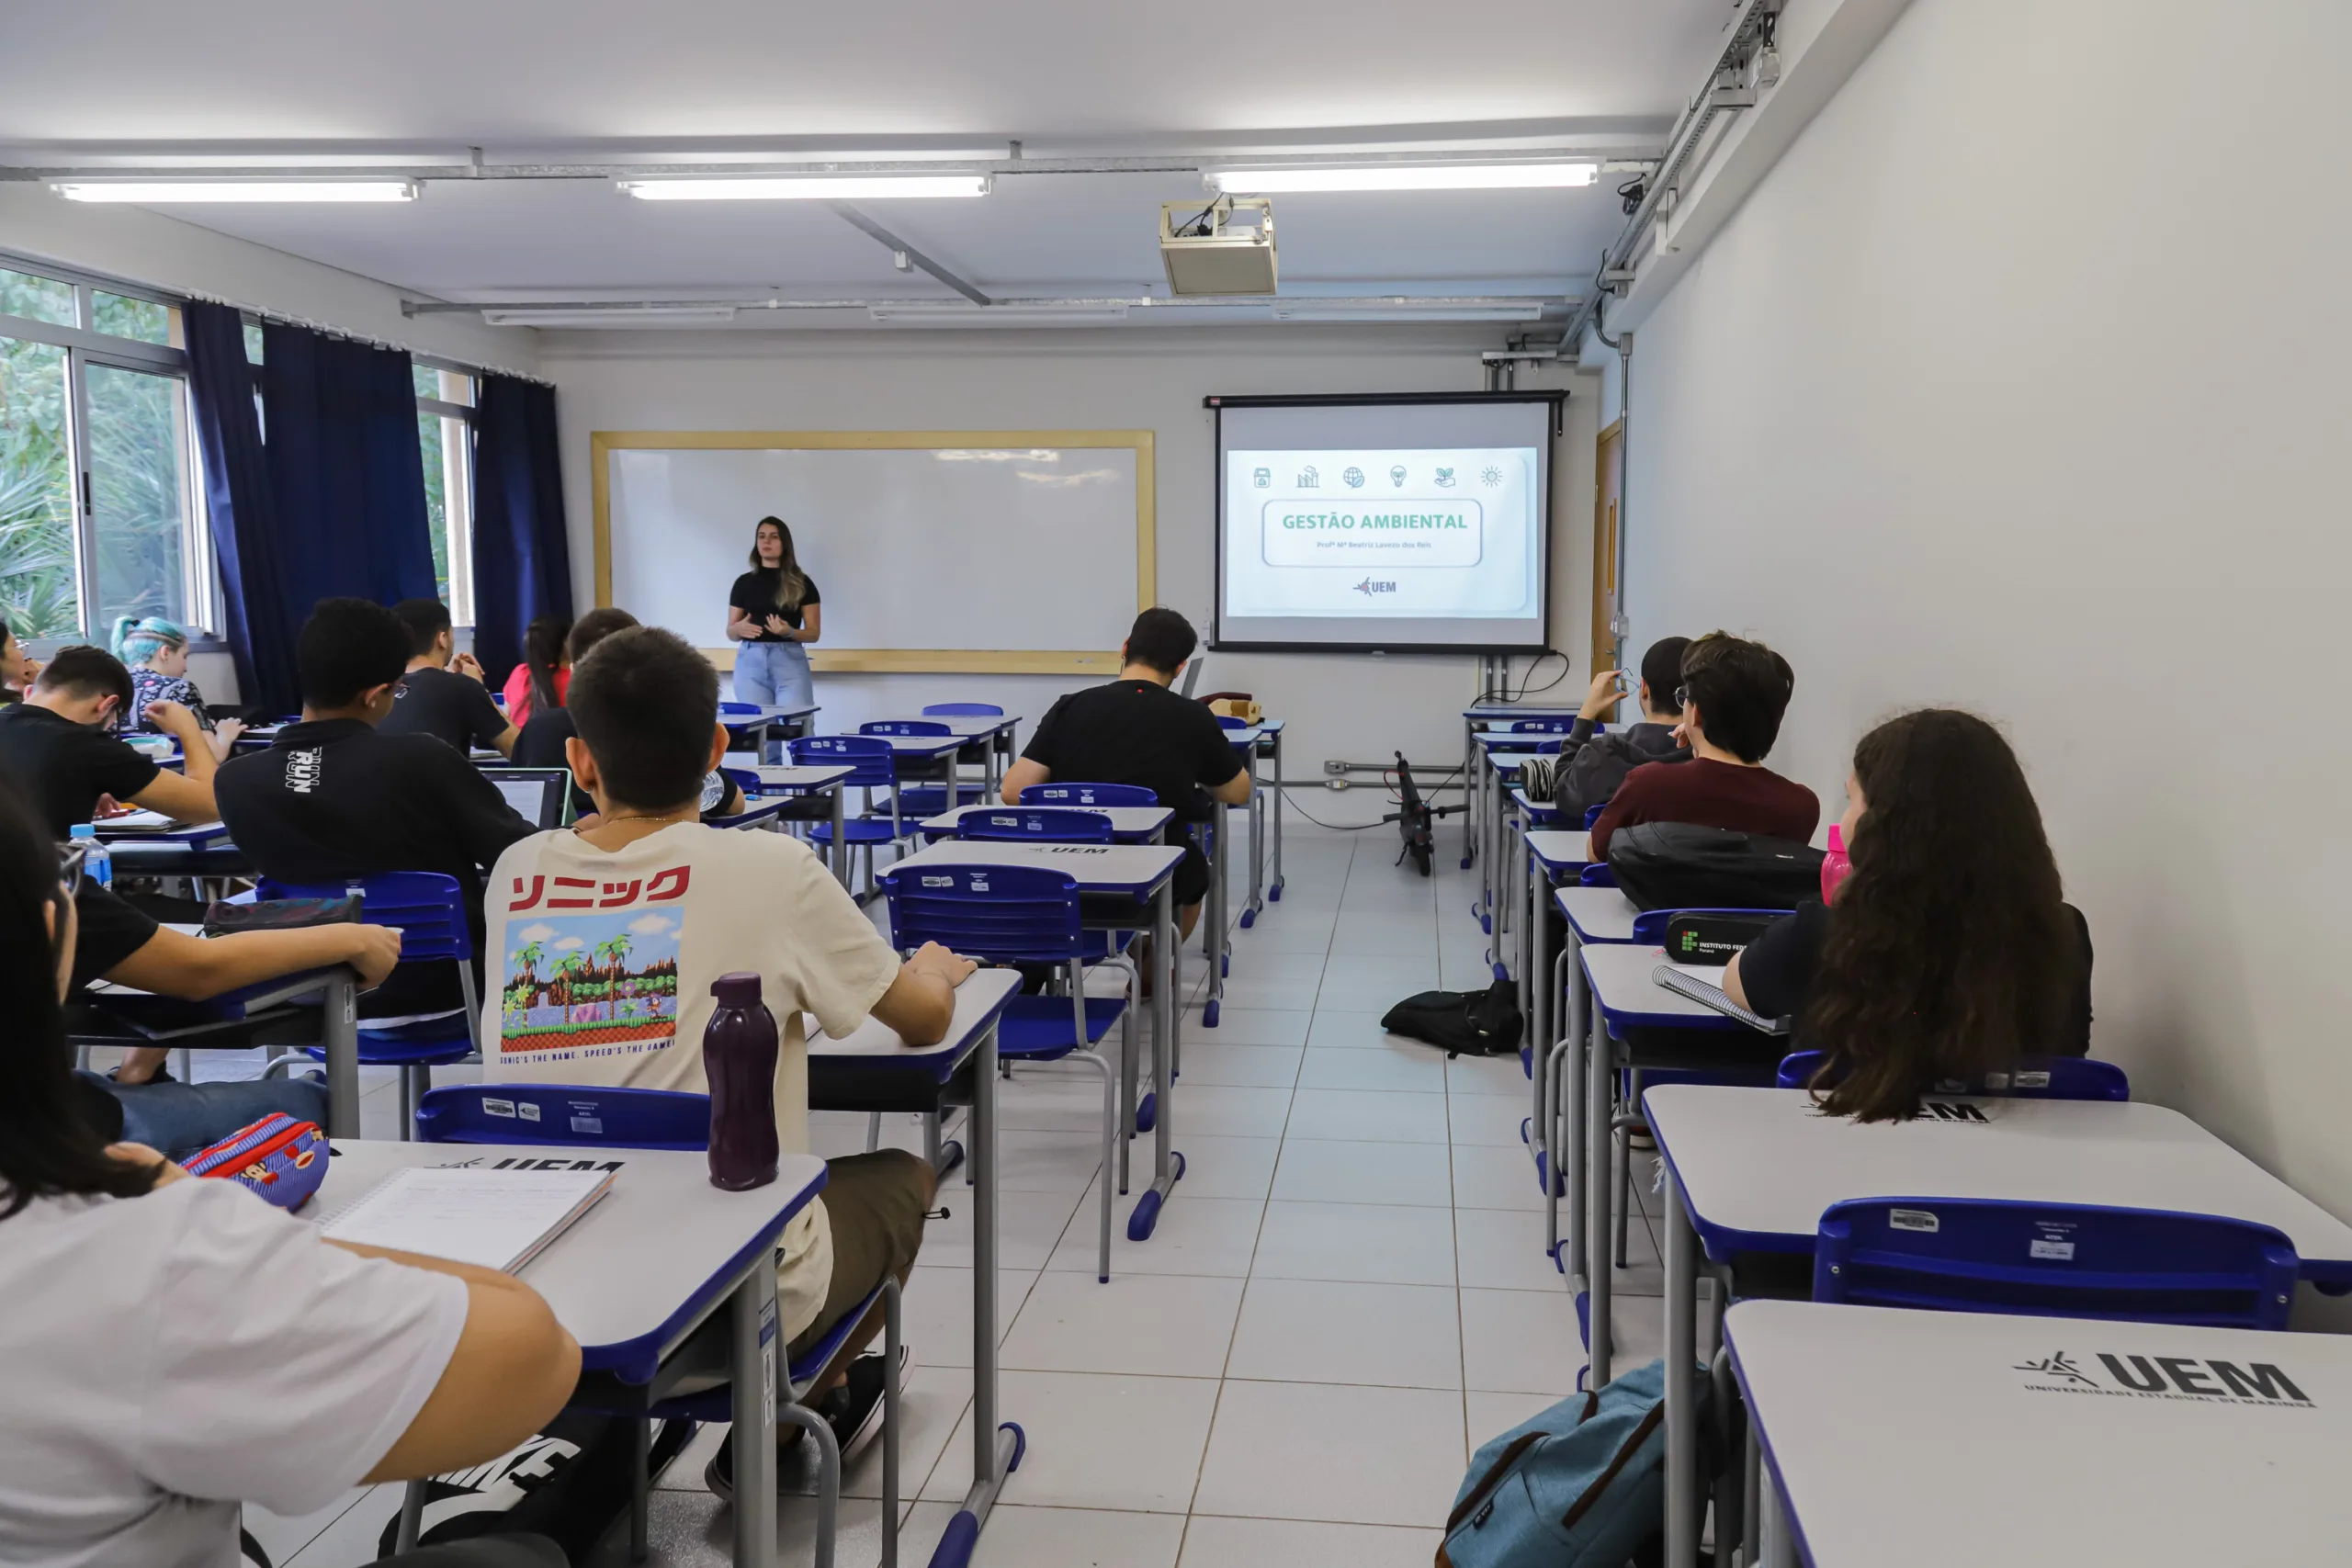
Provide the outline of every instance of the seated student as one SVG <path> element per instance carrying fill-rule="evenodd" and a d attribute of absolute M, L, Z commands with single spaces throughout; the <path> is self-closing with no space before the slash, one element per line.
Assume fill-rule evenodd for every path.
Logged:
<path fill-rule="evenodd" d="M 481 868 L 535 829 L 462 753 L 425 735 L 387 733 L 411 644 L 408 627 L 388 609 L 359 598 L 321 600 L 300 634 L 296 654 L 304 704 L 300 722 L 283 727 L 268 749 L 242 755 L 221 767 L 217 783 L 220 818 L 239 848 L 264 874 L 289 884 L 334 883 L 387 872 L 431 872 L 453 876 L 464 891 L 479 954 L 481 929 Z M 446 1013 L 463 1006 L 454 964 L 412 965 L 360 1002 L 362 1015 L 380 1019 Z"/>
<path fill-rule="evenodd" d="M 494 869 L 488 951 L 497 967 L 482 1025 L 485 1080 L 611 1085 L 707 1092 L 701 1049 L 718 976 L 753 972 L 781 1035 L 774 1102 L 782 1150 L 808 1151 L 808 1058 L 801 1015 L 811 1012 L 828 1034 L 847 1034 L 871 1014 L 913 1043 L 940 1041 L 953 1020 L 955 988 L 975 965 L 933 944 L 904 963 L 808 847 L 786 835 L 708 829 L 697 821 L 700 784 L 728 743 L 718 719 L 718 673 L 704 655 L 667 630 L 637 627 L 610 635 L 576 666 L 568 706 L 580 732 L 568 745 L 572 770 L 598 805 L 597 824 L 538 834 L 510 848 Z M 889 1273 L 908 1278 L 935 1183 L 929 1164 L 907 1152 L 887 1149 L 830 1161 L 828 1186 L 785 1232 L 778 1258 L 778 1322 L 791 1354 L 806 1350 Z M 591 958 L 608 979 L 655 998 L 633 1039 L 612 1043 L 609 1024 L 581 1020 L 550 998 L 564 953 Z M 877 1358 L 865 1357 L 818 1404 L 848 1453 L 878 1418 L 882 1378 Z M 714 1490 L 731 1494 L 731 1447 L 709 1473 Z"/>
<path fill-rule="evenodd" d="M 537 709 L 524 725 L 511 759 L 516 767 L 569 768 L 567 743 L 577 735 L 577 728 L 567 708 L 559 705 Z M 602 607 L 586 612 L 571 628 L 566 640 L 566 687 L 570 672 L 604 637 L 640 624 L 628 611 L 615 607 Z M 703 819 L 738 815 L 746 808 L 741 790 L 716 768 L 706 776 L 699 802 Z M 575 783 L 571 791 L 573 814 L 579 818 L 590 818 L 596 809 L 594 800 Z"/>
<path fill-rule="evenodd" d="M 113 637 L 114 651 L 130 671 L 134 695 L 124 720 L 126 728 L 159 731 L 159 727 L 147 720 L 147 706 L 162 700 L 186 707 L 207 735 L 216 760 L 225 760 L 245 726 L 234 716 L 216 721 L 206 708 L 200 691 L 187 676 L 189 638 L 178 625 L 160 617 L 123 617 L 116 620 Z"/>
<path fill-rule="evenodd" d="M 0 708 L 0 773 L 14 774 L 53 839 L 65 840 L 74 825 L 90 822 L 103 797 L 153 809 L 182 822 L 208 822 L 219 817 L 212 789 L 217 760 L 193 714 L 175 702 L 158 701 L 148 705 L 150 721 L 182 742 L 185 773 L 169 772 L 108 731 L 132 704 L 134 689 L 130 674 L 114 656 L 93 645 L 64 647 L 42 670 L 21 703 Z"/>
<path fill-rule="evenodd" d="M 1989 723 L 1962 711 L 1932 709 L 1905 714 L 1870 731 L 1855 750 L 1842 829 L 1851 866 L 1826 905 L 1811 901 L 1769 929 L 1728 965 L 1724 987 L 1734 999 L 1766 1016 L 1797 1018 L 1796 1046 L 1828 1053 L 1826 1111 L 1871 1122 L 1917 1114 L 1922 1090 L 1939 1078 L 1972 1078 L 2026 1055 L 2085 1055 L 2089 1045 L 2091 943 L 2084 916 L 2061 899 L 2061 882 L 2035 802 L 2012 750 Z"/>
<path fill-rule="evenodd" d="M 489 697 L 481 667 L 471 654 L 454 652 L 454 629 L 447 607 L 437 600 L 419 598 L 403 601 L 390 611 L 407 628 L 412 647 L 394 707 L 380 726 L 386 735 L 430 734 L 465 756 L 479 748 L 511 755 L 519 729 Z"/>
<path fill-rule="evenodd" d="M 20 701 L 39 673 L 40 664 L 27 655 L 6 620 L 0 618 L 0 706 Z"/>
<path fill-rule="evenodd" d="M 321 1509 L 356 1485 L 442 1473 L 495 1458 L 539 1429 L 573 1392 L 580 1350 L 531 1286 L 492 1269 L 324 1241 L 315 1224 L 276 1209 L 231 1180 L 193 1179 L 144 1146 L 107 1142 L 70 1070 L 60 1002 L 76 959 L 76 923 L 45 828 L 13 806 L 0 817 L 0 1366 L 7 1370 L 0 1413 L 0 1562 L 85 1564 L 234 1565 L 243 1501 L 297 1516 Z M 497 1540 L 417 1554 L 404 1563 L 553 1568 L 564 1560 L 550 1543 Z"/>
<path fill-rule="evenodd" d="M 509 722 L 518 727 L 526 726 L 533 713 L 559 708 L 565 700 L 572 665 L 576 660 L 566 645 L 571 625 L 561 616 L 545 615 L 535 617 L 526 626 L 525 658 L 510 673 L 503 688 Z"/>
<path fill-rule="evenodd" d="M 167 998 L 197 1002 L 275 977 L 342 964 L 356 970 L 363 991 L 379 985 L 399 961 L 401 932 L 391 928 L 345 922 L 299 930 L 235 932 L 204 940 L 160 926 L 152 917 L 90 880 L 73 888 L 79 933 L 72 978 L 75 996 L 100 978 Z M 82 1071 L 76 1075 L 105 1101 L 92 1115 L 109 1134 L 156 1148 L 175 1160 L 192 1155 L 275 1111 L 325 1126 L 329 1100 L 322 1084 L 305 1077 L 179 1084 L 162 1069 L 169 1053 L 160 1046 L 127 1049 L 121 1065 L 107 1076 Z"/>
<path fill-rule="evenodd" d="M 1672 705 L 1672 694 L 1679 684 L 1680 662 L 1691 639 L 1671 636 L 1653 644 L 1643 657 L 1635 696 L 1643 719 L 1622 728 L 1596 735 L 1594 727 L 1615 710 L 1623 693 L 1620 681 L 1632 671 L 1602 671 L 1597 674 L 1564 745 L 1554 791 L 1555 803 L 1562 809 L 1578 815 L 1611 799 L 1632 770 L 1650 762 L 1687 761 L 1691 754 L 1676 733 L 1681 715 Z"/>
<path fill-rule="evenodd" d="M 1053 704 L 1001 783 L 1002 802 L 1016 805 L 1023 788 L 1057 780 L 1148 786 L 1180 823 L 1210 820 L 1213 801 L 1230 806 L 1248 805 L 1253 784 L 1245 765 L 1208 707 L 1170 690 L 1198 643 L 1192 626 L 1175 610 L 1156 606 L 1138 615 L 1122 649 L 1122 667 L 1116 680 L 1067 694 Z M 1184 936 L 1192 933 L 1209 885 L 1210 864 L 1189 841 L 1173 883 Z"/>
<path fill-rule="evenodd" d="M 1686 763 L 1647 763 L 1628 773 L 1590 831 L 1590 853 L 1595 863 L 1606 863 L 1610 837 L 1619 829 L 1650 821 L 1691 824 L 1808 842 L 1819 822 L 1819 800 L 1809 789 L 1760 765 L 1775 741 L 1794 684 L 1788 661 L 1762 644 L 1716 632 L 1691 642 L 1681 656 L 1679 695 L 1681 734 L 1693 754 Z"/>

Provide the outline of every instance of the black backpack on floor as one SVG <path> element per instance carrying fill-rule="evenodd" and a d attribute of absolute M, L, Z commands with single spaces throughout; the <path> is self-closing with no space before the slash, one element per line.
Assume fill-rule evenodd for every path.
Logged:
<path fill-rule="evenodd" d="M 1411 996 L 1392 1007 L 1381 1019 L 1384 1030 L 1438 1046 L 1449 1055 L 1506 1055 L 1517 1051 L 1525 1023 L 1517 1003 L 1515 981 L 1498 980 L 1481 992 L 1427 991 Z"/>
<path fill-rule="evenodd" d="M 1639 909 L 1698 908 L 1792 909 L 1802 901 L 1820 898 L 1820 869 L 1826 852 L 1800 843 L 1728 829 L 1678 823 L 1644 823 L 1618 829 L 1610 837 L 1608 863 L 1620 890 Z"/>
<path fill-rule="evenodd" d="M 501 1457 L 430 1481 L 418 1545 L 432 1546 L 507 1532 L 533 1532 L 553 1540 L 577 1568 L 628 1506 L 634 1461 L 634 1427 L 628 1418 L 583 1411 L 559 1412 L 544 1430 Z M 676 1418 L 657 1424 L 650 1447 L 649 1474 L 656 1477 L 694 1436 L 698 1423 Z M 393 1555 L 400 1519 L 397 1506 L 379 1538 L 379 1558 Z"/>

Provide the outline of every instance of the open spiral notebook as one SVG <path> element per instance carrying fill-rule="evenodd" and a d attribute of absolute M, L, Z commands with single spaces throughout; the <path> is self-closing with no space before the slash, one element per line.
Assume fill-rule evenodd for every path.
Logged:
<path fill-rule="evenodd" d="M 509 1273 L 517 1271 L 609 1192 L 616 1173 L 610 1170 L 530 1170 L 452 1167 L 405 1168 L 387 1177 L 348 1205 L 321 1220 L 326 1238 L 468 1263 Z"/>
<path fill-rule="evenodd" d="M 1725 966 L 1679 965 L 1662 963 L 1652 972 L 1655 984 L 1710 1008 L 1768 1035 L 1783 1036 L 1791 1032 L 1792 1020 L 1786 1018 L 1768 1019 L 1736 1003 L 1720 987 Z"/>

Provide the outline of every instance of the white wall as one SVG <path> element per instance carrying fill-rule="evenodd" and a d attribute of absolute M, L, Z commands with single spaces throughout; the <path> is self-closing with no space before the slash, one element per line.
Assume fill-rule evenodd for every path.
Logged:
<path fill-rule="evenodd" d="M 1959 703 L 2000 721 L 2028 764 L 2073 898 L 2086 910 L 2098 949 L 2095 1052 L 2127 1065 L 2138 1095 L 2177 1105 L 2337 1213 L 2352 1218 L 2351 969 L 2287 944 L 2332 935 L 2352 877 L 2352 730 L 2341 710 L 2338 638 L 2352 547 L 2344 526 L 2342 454 L 2352 411 L 2340 360 L 2352 328 L 2342 273 L 2352 218 L 2340 163 L 2352 124 L 2338 76 L 2352 46 L 2352 10 L 2337 0 L 2154 8 L 2110 0 L 1918 0 L 1640 331 L 1633 377 L 1627 568 L 1634 640 L 1724 626 L 1761 635 L 1792 659 L 1798 693 L 1775 762 L 1837 803 L 1852 742 L 1871 721 L 1910 705 Z"/>
<path fill-rule="evenodd" d="M 1205 626 L 1213 597 L 1214 452 L 1206 394 L 1476 389 L 1482 383 L 1477 351 L 1498 345 L 1493 329 L 1304 329 L 828 333 L 545 333 L 542 363 L 558 386 L 580 603 L 592 602 L 589 434 L 593 430 L 1152 428 L 1157 434 L 1157 527 L 1159 598 Z M 1476 658 L 1212 654 L 1200 690 L 1245 689 L 1288 720 L 1286 776 L 1308 783 L 1293 799 L 1329 821 L 1364 821 L 1387 808 L 1378 788 L 1330 795 L 1319 787 L 1324 759 L 1380 760 L 1401 749 L 1413 760 L 1452 766 L 1461 751 L 1459 709 L 1476 694 Z M 1572 385 L 1567 427 L 1555 452 L 1554 643 L 1567 649 L 1587 646 L 1594 378 L 1521 379 L 1521 386 Z M 1056 695 L 1088 677 L 819 675 L 825 728 L 953 699 L 998 701 L 1035 720 Z M 1582 674 L 1571 674 L 1552 692 L 1582 691 Z M 1536 677 L 1540 684 L 1559 671 L 1554 660 Z"/>

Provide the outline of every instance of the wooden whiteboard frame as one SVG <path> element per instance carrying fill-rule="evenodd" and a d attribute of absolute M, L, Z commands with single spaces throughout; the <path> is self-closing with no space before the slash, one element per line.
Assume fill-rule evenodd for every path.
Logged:
<path fill-rule="evenodd" d="M 595 604 L 612 604 L 609 457 L 615 451 L 746 449 L 901 450 L 1027 448 L 1127 449 L 1135 452 L 1136 473 L 1136 613 L 1156 604 L 1155 433 L 1149 430 L 1103 431 L 1048 430 L 1043 431 L 720 432 L 595 431 L 591 434 Z M 808 650 L 813 671 L 837 672 L 1114 674 L 1118 667 L 1118 650 L 826 649 L 820 645 Z M 732 669 L 735 649 L 733 645 L 705 650 L 722 670 Z"/>

